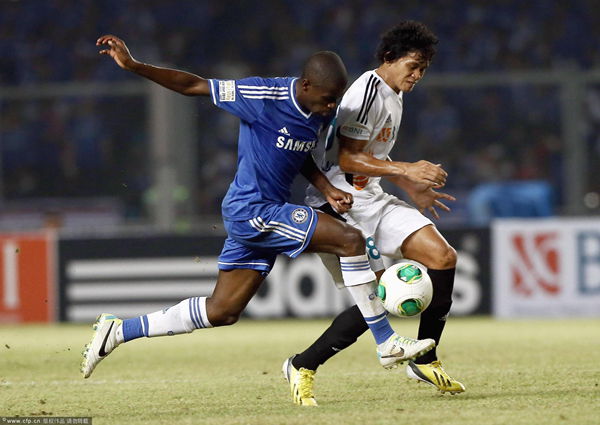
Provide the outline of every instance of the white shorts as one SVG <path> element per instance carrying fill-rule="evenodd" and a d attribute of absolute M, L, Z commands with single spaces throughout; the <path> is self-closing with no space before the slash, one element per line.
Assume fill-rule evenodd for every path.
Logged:
<path fill-rule="evenodd" d="M 423 227 L 434 224 L 414 207 L 392 195 L 383 192 L 369 199 L 368 203 L 356 203 L 348 213 L 342 214 L 348 224 L 360 230 L 367 241 L 367 250 L 373 271 L 383 270 L 384 266 L 382 255 L 396 259 L 404 258 L 401 251 L 402 243 L 412 234 Z M 320 256 L 332 276 L 338 287 L 343 283 L 337 257 L 325 254 Z"/>

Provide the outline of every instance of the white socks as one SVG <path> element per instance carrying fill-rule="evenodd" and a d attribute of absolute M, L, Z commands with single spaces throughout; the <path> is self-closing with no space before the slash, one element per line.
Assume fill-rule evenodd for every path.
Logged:
<path fill-rule="evenodd" d="M 148 329 L 147 333 L 149 337 L 168 335 L 172 335 L 192 332 L 194 329 L 212 327 L 207 318 L 206 313 L 206 297 L 196 297 L 184 300 L 174 306 L 164 310 L 148 314 Z"/>
<path fill-rule="evenodd" d="M 381 301 L 377 296 L 375 283 L 376 277 L 370 266 L 368 258 L 366 254 L 358 256 L 350 257 L 341 257 L 340 262 L 344 283 L 360 310 L 374 337 L 377 344 L 381 344 L 387 340 L 394 332 L 389 323 L 386 312 Z"/>
<path fill-rule="evenodd" d="M 129 341 L 144 336 L 149 337 L 169 335 L 173 335 L 192 332 L 195 329 L 213 327 L 208 320 L 206 310 L 206 297 L 194 297 L 182 301 L 178 304 L 169 308 L 132 319 L 125 319 L 117 331 L 117 340 Z"/>

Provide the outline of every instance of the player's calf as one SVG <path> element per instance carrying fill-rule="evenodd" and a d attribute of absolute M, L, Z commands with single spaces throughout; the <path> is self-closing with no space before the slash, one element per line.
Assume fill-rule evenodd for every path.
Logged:
<path fill-rule="evenodd" d="M 210 323 L 215 327 L 225 326 L 229 326 L 237 323 L 241 315 L 242 310 L 226 305 L 221 304 L 214 302 L 212 298 L 208 297 L 207 300 L 207 313 L 210 318 Z"/>

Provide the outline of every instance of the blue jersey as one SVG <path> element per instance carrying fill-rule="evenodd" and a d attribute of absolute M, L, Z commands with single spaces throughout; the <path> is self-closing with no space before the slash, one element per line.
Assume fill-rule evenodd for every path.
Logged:
<path fill-rule="evenodd" d="M 283 204 L 289 200 L 291 184 L 311 151 L 317 145 L 318 135 L 326 121 L 324 117 L 305 112 L 296 101 L 295 84 L 297 78 L 269 78 L 252 77 L 239 80 L 209 80 L 212 98 L 215 105 L 232 113 L 240 118 L 237 172 L 222 203 L 222 212 L 225 219 L 236 221 L 248 220 L 257 216 L 262 208 L 269 203 Z"/>

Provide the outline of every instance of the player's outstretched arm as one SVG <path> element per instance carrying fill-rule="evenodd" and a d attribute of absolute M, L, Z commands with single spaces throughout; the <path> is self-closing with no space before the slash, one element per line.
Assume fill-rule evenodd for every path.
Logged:
<path fill-rule="evenodd" d="M 137 61 L 132 56 L 124 41 L 113 35 L 103 35 L 97 39 L 96 46 L 107 46 L 98 53 L 110 56 L 121 68 L 135 73 L 159 84 L 167 88 L 188 96 L 206 96 L 210 95 L 209 86 L 207 80 L 194 74 L 183 71 L 159 67 Z"/>
<path fill-rule="evenodd" d="M 301 174 L 324 195 L 327 201 L 337 213 L 345 213 L 352 207 L 353 201 L 353 196 L 350 194 L 335 187 L 319 169 L 316 165 L 312 156 L 308 155 L 301 169 Z"/>
<path fill-rule="evenodd" d="M 354 139 L 343 136 L 340 136 L 339 161 L 340 168 L 345 172 L 364 176 L 375 177 L 386 177 L 401 176 L 414 183 L 421 184 L 426 184 L 433 187 L 443 187 L 446 181 L 447 173 L 441 166 L 423 160 L 413 163 L 382 160 L 376 158 L 364 151 L 367 141 Z"/>

